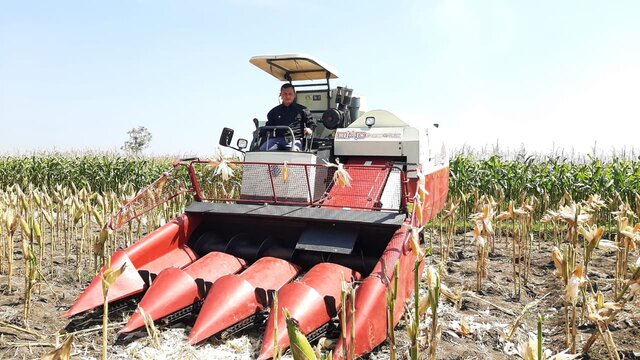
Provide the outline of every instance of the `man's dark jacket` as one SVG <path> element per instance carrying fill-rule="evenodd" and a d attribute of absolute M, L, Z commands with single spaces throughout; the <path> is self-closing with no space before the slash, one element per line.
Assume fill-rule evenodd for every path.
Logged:
<path fill-rule="evenodd" d="M 316 128 L 316 123 L 308 109 L 304 106 L 294 102 L 289 106 L 285 106 L 281 104 L 275 107 L 268 113 L 266 126 L 289 126 L 292 130 L 296 139 L 302 138 L 304 134 L 304 128 L 307 127 L 313 130 Z M 277 131 L 276 136 L 285 136 L 289 131 Z"/>

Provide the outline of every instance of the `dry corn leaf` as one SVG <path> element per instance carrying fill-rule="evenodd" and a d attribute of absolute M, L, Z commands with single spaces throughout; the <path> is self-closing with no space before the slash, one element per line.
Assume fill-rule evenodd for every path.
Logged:
<path fill-rule="evenodd" d="M 465 318 L 463 318 L 460 322 L 458 332 L 459 335 L 463 337 L 470 335 L 472 332 L 472 330 L 468 324 Z"/>
<path fill-rule="evenodd" d="M 74 335 L 70 335 L 65 341 L 62 346 L 50 352 L 42 357 L 41 360 L 70 360 L 71 356 L 72 343 L 74 339 Z"/>
<path fill-rule="evenodd" d="M 152 345 L 156 348 L 160 348 L 160 342 L 157 328 L 155 326 L 154 321 L 150 314 L 146 312 L 143 308 L 139 306 L 137 310 L 141 315 L 145 324 L 145 327 L 151 340 Z"/>
<path fill-rule="evenodd" d="M 523 343 L 519 344 L 519 353 L 521 357 L 525 360 L 539 360 L 537 354 L 537 340 L 535 337 L 529 336 L 528 340 Z"/>
<path fill-rule="evenodd" d="M 106 299 L 110 285 L 111 286 L 115 283 L 119 276 L 123 273 L 125 269 L 127 264 L 123 263 L 119 269 L 115 270 L 111 266 L 104 271 L 101 278 L 102 282 L 103 295 Z"/>

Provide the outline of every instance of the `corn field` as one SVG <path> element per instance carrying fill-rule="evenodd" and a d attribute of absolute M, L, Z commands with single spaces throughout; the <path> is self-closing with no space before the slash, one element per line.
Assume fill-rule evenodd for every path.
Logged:
<path fill-rule="evenodd" d="M 110 191 L 121 192 L 124 187 L 130 186 L 137 190 L 149 184 L 157 178 L 161 173 L 169 168 L 175 158 L 144 158 L 134 159 L 112 154 L 64 154 L 54 153 L 41 155 L 23 156 L 0 156 L 0 188 L 4 189 L 15 184 L 25 189 L 31 185 L 43 190 L 52 189 L 57 186 L 81 188 L 85 188 L 102 193 Z"/>
<path fill-rule="evenodd" d="M 391 358 L 405 358 L 397 332 L 408 332 L 407 357 L 417 358 L 420 352 L 433 359 L 445 357 L 457 348 L 443 338 L 451 331 L 461 341 L 482 342 L 481 328 L 460 310 L 464 299 L 481 299 L 489 292 L 498 262 L 510 293 L 500 298 L 519 310 L 508 317 L 509 326 L 501 331 L 499 346 L 505 359 L 515 355 L 528 360 L 558 359 L 561 352 L 565 355 L 585 353 L 595 358 L 622 359 L 621 355 L 640 353 L 640 344 L 617 345 L 626 337 L 639 336 L 637 331 L 621 335 L 612 330 L 612 325 L 622 319 L 640 322 L 636 296 L 640 291 L 640 261 L 637 253 L 640 242 L 640 162 L 614 157 L 605 161 L 592 158 L 577 163 L 559 156 L 520 156 L 511 161 L 495 154 L 481 160 L 469 155 L 458 155 L 451 162 L 449 198 L 444 211 L 424 230 L 427 235 L 425 254 L 427 279 L 413 301 L 415 306 L 407 314 L 405 330 L 389 329 Z M 31 358 L 61 344 L 62 335 L 37 328 L 37 321 L 42 320 L 33 308 L 44 298 L 60 306 L 75 299 L 60 300 L 61 286 L 83 288 L 114 250 L 128 246 L 145 234 L 181 213 L 191 198 L 186 194 L 177 197 L 128 224 L 116 233 L 106 228 L 107 221 L 125 202 L 171 167 L 173 159 L 155 158 L 134 159 L 107 154 L 46 154 L 29 156 L 0 156 L 0 265 L 1 293 L 20 300 L 20 312 L 0 321 L 0 334 L 8 327 L 15 339 L 29 338 L 44 350 L 35 350 L 27 343 L 0 337 L 0 356 Z M 464 261 L 473 263 L 471 280 L 454 282 L 449 275 Z M 543 314 L 542 304 L 553 298 L 562 300 L 555 303 L 559 313 L 533 318 L 532 313 Z M 543 339 L 546 326 L 561 327 L 560 340 Z M 531 284 L 543 282 L 550 293 L 531 295 Z M 539 267 L 548 266 L 556 275 L 541 278 Z M 459 312 L 460 316 L 447 313 L 447 305 Z M 511 354 L 506 350 L 509 343 L 516 344 Z M 238 183 L 237 174 L 225 186 Z"/>

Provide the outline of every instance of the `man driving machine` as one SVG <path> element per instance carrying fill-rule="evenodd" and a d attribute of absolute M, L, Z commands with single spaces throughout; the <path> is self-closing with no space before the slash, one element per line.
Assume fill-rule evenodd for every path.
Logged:
<path fill-rule="evenodd" d="M 285 83 L 280 90 L 281 104 L 271 109 L 267 115 L 267 119 L 266 126 L 287 126 L 291 128 L 295 139 L 288 139 L 286 135 L 290 132 L 280 129 L 268 130 L 266 141 L 260 146 L 260 150 L 266 151 L 275 150 L 291 150 L 300 151 L 302 147 L 301 140 L 302 137 L 312 135 L 313 131 L 316 127 L 316 123 L 310 112 L 305 106 L 301 105 L 296 102 L 296 94 L 294 86 L 289 83 Z"/>

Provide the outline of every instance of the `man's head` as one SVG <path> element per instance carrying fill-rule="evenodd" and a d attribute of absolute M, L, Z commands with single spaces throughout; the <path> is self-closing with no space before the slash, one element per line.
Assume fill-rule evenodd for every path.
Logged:
<path fill-rule="evenodd" d="M 295 101 L 296 95 L 295 89 L 293 85 L 289 83 L 285 83 L 285 84 L 281 86 L 280 95 L 280 96 L 282 100 L 282 104 L 286 106 L 289 106 Z"/>

